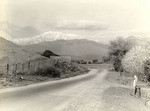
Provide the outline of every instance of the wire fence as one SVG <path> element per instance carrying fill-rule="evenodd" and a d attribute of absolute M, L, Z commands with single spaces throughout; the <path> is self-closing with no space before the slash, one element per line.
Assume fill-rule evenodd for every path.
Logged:
<path fill-rule="evenodd" d="M 47 68 L 55 66 L 55 65 L 58 61 L 61 62 L 71 62 L 71 58 L 69 57 L 51 57 L 50 59 L 48 58 L 42 58 L 28 61 L 23 63 L 19 63 L 11 64 L 7 63 L 0 66 L 0 75 L 12 75 L 20 73 L 24 73 L 28 74 L 38 71 L 40 69 Z"/>

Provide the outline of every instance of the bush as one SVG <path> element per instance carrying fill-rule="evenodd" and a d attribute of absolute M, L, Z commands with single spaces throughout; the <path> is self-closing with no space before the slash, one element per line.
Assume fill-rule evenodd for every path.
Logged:
<path fill-rule="evenodd" d="M 60 73 L 61 73 L 57 68 L 51 67 L 50 68 L 40 69 L 33 74 L 44 76 L 49 76 L 56 77 L 60 77 Z"/>
<path fill-rule="evenodd" d="M 43 69 L 40 69 L 33 74 L 44 76 L 61 77 L 59 76 L 64 75 L 71 75 L 69 76 L 80 74 L 78 73 L 83 73 L 88 72 L 88 69 L 84 68 L 85 67 L 78 66 L 78 65 L 71 62 L 72 63 L 64 62 L 57 62 L 54 66 L 54 67 L 47 68 Z"/>
<path fill-rule="evenodd" d="M 150 60 L 150 56 L 149 54 L 150 50 L 145 47 L 139 46 L 137 46 L 133 48 L 127 53 L 122 61 L 122 65 L 124 69 L 128 72 L 135 74 L 144 74 L 144 65 L 147 60 Z"/>
<path fill-rule="evenodd" d="M 145 71 L 146 67 L 145 65 L 146 61 L 150 61 L 150 44 L 148 40 L 146 41 L 142 40 L 144 39 L 139 39 L 138 41 L 137 39 L 132 48 L 132 49 L 129 50 L 124 57 L 122 61 L 122 65 L 124 70 L 132 74 L 140 75 L 138 76 L 142 79 L 143 79 L 145 75 Z M 149 80 L 149 77 L 147 73 L 146 75 L 148 80 Z"/>

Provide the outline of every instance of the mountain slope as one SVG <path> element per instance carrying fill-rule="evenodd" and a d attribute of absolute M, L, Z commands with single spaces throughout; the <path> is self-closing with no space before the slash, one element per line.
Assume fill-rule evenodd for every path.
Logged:
<path fill-rule="evenodd" d="M 19 46 L 1 37 L 0 38 L 0 64 L 4 64 L 11 63 L 9 64 L 21 63 L 31 60 L 33 60 L 37 58 L 45 58 L 37 54 L 29 52 L 23 49 Z"/>
<path fill-rule="evenodd" d="M 77 39 L 75 40 L 59 40 L 51 42 L 44 42 L 36 44 L 34 44 L 26 46 L 22 46 L 24 49 L 32 52 L 41 53 L 45 51 L 46 50 L 50 50 L 55 53 L 59 55 L 65 55 L 70 56 L 74 58 L 82 59 L 86 59 L 91 60 L 96 58 L 97 59 L 101 59 L 101 57 L 106 56 L 108 51 L 108 46 L 103 44 L 88 40 L 84 39 L 77 40 Z"/>

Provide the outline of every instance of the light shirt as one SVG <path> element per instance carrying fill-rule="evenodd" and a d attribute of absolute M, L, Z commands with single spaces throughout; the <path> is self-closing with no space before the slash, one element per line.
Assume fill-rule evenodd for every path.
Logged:
<path fill-rule="evenodd" d="M 135 74 L 134 76 L 133 87 L 136 87 L 138 79 L 138 78 Z"/>

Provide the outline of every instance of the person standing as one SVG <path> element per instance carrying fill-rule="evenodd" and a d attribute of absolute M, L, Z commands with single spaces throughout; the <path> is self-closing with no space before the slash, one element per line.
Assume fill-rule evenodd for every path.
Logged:
<path fill-rule="evenodd" d="M 138 78 L 135 74 L 134 76 L 133 85 L 133 87 L 134 89 L 137 85 Z"/>
<path fill-rule="evenodd" d="M 140 98 L 141 96 L 141 88 L 137 85 L 138 79 L 139 78 L 135 75 L 134 74 L 133 86 L 134 90 L 134 94 L 135 96 L 138 90 L 139 96 Z"/>

